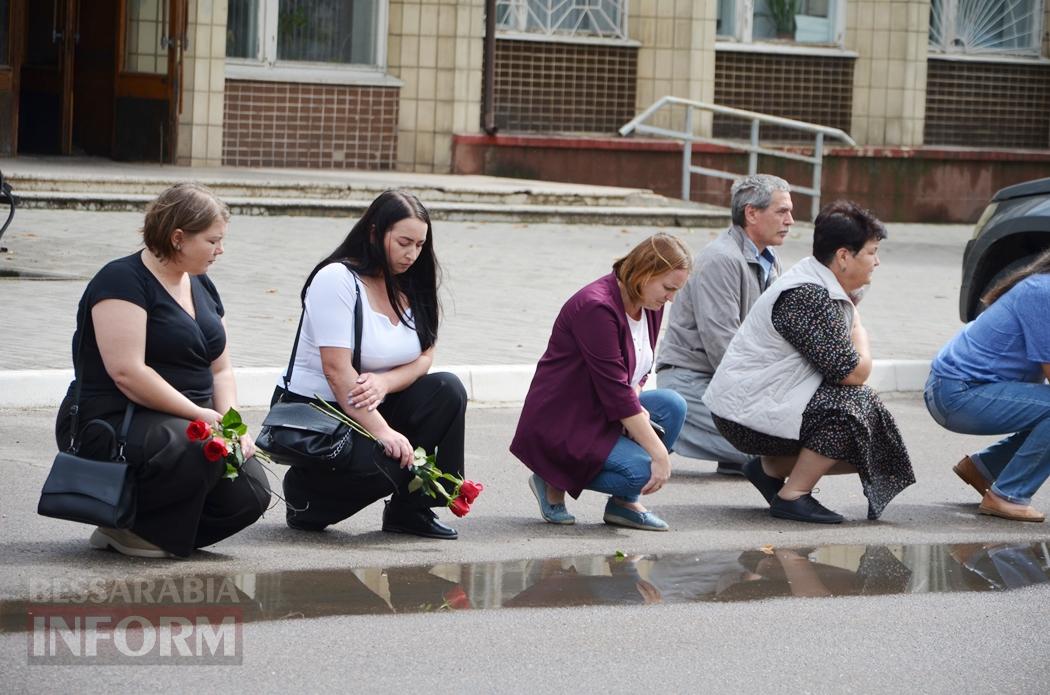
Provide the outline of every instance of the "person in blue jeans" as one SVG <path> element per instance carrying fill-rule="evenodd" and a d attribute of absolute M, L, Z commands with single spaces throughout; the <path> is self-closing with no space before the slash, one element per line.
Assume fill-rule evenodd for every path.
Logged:
<path fill-rule="evenodd" d="M 934 359 L 924 395 L 928 411 L 940 425 L 954 432 L 979 435 L 1000 434 L 1011 435 L 962 459 L 952 470 L 983 497 L 978 512 L 1017 521 L 1042 522 L 1046 515 L 1030 506 L 1032 497 L 1050 475 L 1050 386 L 1046 383 L 1050 370 L 1050 251 L 1029 265 L 1004 280 L 982 299 L 988 308 L 956 334 Z"/>
<path fill-rule="evenodd" d="M 533 472 L 528 482 L 545 522 L 556 524 L 575 524 L 575 517 L 565 508 L 565 493 L 577 498 L 585 488 L 610 495 L 603 517 L 605 524 L 651 531 L 666 531 L 669 524 L 640 503 L 640 496 L 657 492 L 670 479 L 670 452 L 684 422 L 687 403 L 678 393 L 667 389 L 642 391 L 651 370 L 664 307 L 687 281 L 692 261 L 690 250 L 680 239 L 663 233 L 647 238 L 613 265 L 612 272 L 584 286 L 565 302 L 553 326 L 547 349 L 539 361 L 509 450 Z"/>

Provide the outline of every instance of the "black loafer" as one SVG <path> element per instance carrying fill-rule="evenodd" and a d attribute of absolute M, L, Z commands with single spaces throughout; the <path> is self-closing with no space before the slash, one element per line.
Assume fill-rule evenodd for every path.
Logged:
<path fill-rule="evenodd" d="M 770 512 L 773 517 L 811 523 L 832 524 L 838 524 L 844 522 L 844 517 L 826 508 L 817 501 L 811 494 L 807 493 L 794 500 L 787 500 L 775 495 L 770 505 Z"/>
<path fill-rule="evenodd" d="M 718 474 L 730 476 L 743 476 L 742 466 L 745 464 L 733 462 L 718 462 L 716 468 L 716 473 Z"/>
<path fill-rule="evenodd" d="M 742 467 L 742 473 L 762 495 L 766 502 L 771 504 L 773 499 L 784 485 L 784 480 L 766 474 L 763 468 L 759 457 L 755 457 L 747 461 Z"/>
<path fill-rule="evenodd" d="M 391 506 L 387 501 L 383 514 L 382 530 L 386 532 L 399 533 L 437 539 L 453 540 L 458 538 L 458 531 L 440 522 L 432 511 L 428 508 L 414 508 L 402 509 L 396 506 Z"/>

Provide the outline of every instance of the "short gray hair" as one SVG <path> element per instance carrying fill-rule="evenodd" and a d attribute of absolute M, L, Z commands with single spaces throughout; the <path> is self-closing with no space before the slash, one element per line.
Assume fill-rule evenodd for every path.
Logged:
<path fill-rule="evenodd" d="M 772 203 L 772 196 L 775 191 L 782 191 L 790 193 L 790 186 L 785 180 L 777 176 L 762 174 L 755 174 L 736 180 L 731 188 L 731 217 L 734 224 L 743 228 L 745 221 L 745 207 L 749 205 L 760 210 L 766 209 Z"/>

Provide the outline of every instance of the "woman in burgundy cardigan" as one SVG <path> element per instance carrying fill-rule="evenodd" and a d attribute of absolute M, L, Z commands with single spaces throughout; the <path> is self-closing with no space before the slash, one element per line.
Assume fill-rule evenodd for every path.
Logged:
<path fill-rule="evenodd" d="M 647 239 L 613 264 L 613 272 L 583 287 L 564 304 L 555 322 L 546 352 L 538 363 L 510 449 L 534 473 L 529 482 L 546 522 L 569 525 L 576 521 L 563 504 L 566 491 L 577 499 L 584 488 L 610 494 L 603 518 L 607 524 L 647 530 L 667 530 L 667 524 L 639 503 L 639 495 L 657 492 L 670 477 L 669 452 L 683 424 L 687 404 L 678 394 L 665 388 L 641 392 L 651 367 L 664 306 L 686 282 L 692 265 L 689 249 L 677 238 L 661 233 Z"/>

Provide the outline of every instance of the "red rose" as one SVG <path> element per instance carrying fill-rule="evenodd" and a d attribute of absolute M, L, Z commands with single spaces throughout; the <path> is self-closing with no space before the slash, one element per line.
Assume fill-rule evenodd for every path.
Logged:
<path fill-rule="evenodd" d="M 208 424 L 202 420 L 193 420 L 186 429 L 186 433 L 189 439 L 193 441 L 206 441 L 211 434 L 211 430 Z"/>
<path fill-rule="evenodd" d="M 229 455 L 229 451 L 224 440 L 220 438 L 213 438 L 204 445 L 204 456 L 210 461 L 218 461 L 224 459 Z"/>
<path fill-rule="evenodd" d="M 462 517 L 469 513 L 470 509 L 470 504 L 463 496 L 458 496 L 449 503 L 449 507 L 454 515 L 458 517 Z"/>
<path fill-rule="evenodd" d="M 463 497 L 468 504 L 473 504 L 479 494 L 483 491 L 484 487 L 481 483 L 469 480 L 464 480 L 460 487 L 459 492 L 460 496 Z"/>
<path fill-rule="evenodd" d="M 448 607 L 455 609 L 467 609 L 471 608 L 471 604 L 469 598 L 461 585 L 457 585 L 450 589 L 443 594 L 443 598 Z"/>

